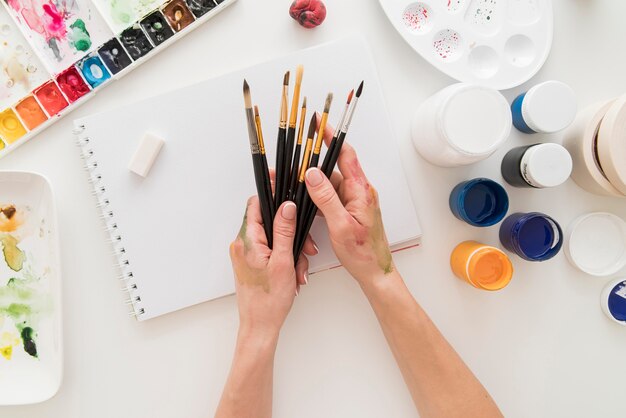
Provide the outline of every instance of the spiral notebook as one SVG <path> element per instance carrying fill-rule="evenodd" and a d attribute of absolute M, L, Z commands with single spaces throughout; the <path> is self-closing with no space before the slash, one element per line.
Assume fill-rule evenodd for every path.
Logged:
<path fill-rule="evenodd" d="M 270 165 L 273 161 L 283 73 L 303 63 L 305 70 L 301 93 L 307 96 L 309 113 L 322 108 L 326 94 L 332 90 L 336 97 L 328 122 L 336 124 L 344 105 L 343 97 L 363 79 L 366 87 L 353 120 L 347 140 L 356 148 L 366 173 L 378 190 L 389 240 L 395 249 L 418 245 L 421 230 L 403 171 L 371 55 L 365 42 L 358 37 L 323 45 L 152 98 L 75 121 L 75 133 L 108 230 L 110 234 L 134 315 L 141 321 L 234 293 L 234 282 L 227 248 L 241 226 L 247 197 L 256 193 L 242 97 L 242 82 L 245 76 L 251 86 L 254 102 L 260 106 Z M 141 138 L 148 132 L 163 138 L 165 144 L 146 178 L 139 177 L 127 168 Z M 312 273 L 339 265 L 330 246 L 324 221 L 319 218 L 311 231 L 320 248 L 320 254 L 310 259 Z"/>

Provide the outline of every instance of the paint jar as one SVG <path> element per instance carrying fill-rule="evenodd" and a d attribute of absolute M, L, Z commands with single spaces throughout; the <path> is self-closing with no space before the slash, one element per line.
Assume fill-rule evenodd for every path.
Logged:
<path fill-rule="evenodd" d="M 511 262 L 507 255 L 500 249 L 474 241 L 466 241 L 459 244 L 452 252 L 450 262 L 453 273 L 460 279 L 479 289 L 493 291 L 502 289 L 509 284 L 513 274 L 513 267 Z"/>
<path fill-rule="evenodd" d="M 626 222 L 614 214 L 602 212 L 587 213 L 579 217 L 570 224 L 567 229 L 564 250 L 571 264 L 585 273 L 595 276 L 607 276 L 619 272 L 626 264 Z"/>
<path fill-rule="evenodd" d="M 537 188 L 546 188 L 558 186 L 566 181 L 572 173 L 572 159 L 569 153 L 563 146 L 553 143 L 542 143 L 514 148 L 508 152 L 502 160 L 501 169 L 502 176 L 511 185 L 516 187 Z"/>
<path fill-rule="evenodd" d="M 595 151 L 598 155 L 598 159 L 602 168 L 602 172 L 609 181 L 621 194 L 626 195 L 626 95 L 623 95 L 613 102 L 602 120 L 597 137 Z"/>
<path fill-rule="evenodd" d="M 478 178 L 458 184 L 452 191 L 449 200 L 449 205 L 451 210 L 455 217 L 473 226 L 480 227 L 486 227 L 494 225 L 502 220 L 505 216 L 509 207 L 509 201 L 507 193 L 501 185 L 494 181 L 486 178 Z"/>
<path fill-rule="evenodd" d="M 509 136 L 511 128 L 511 113 L 506 100 L 497 90 L 465 83 L 457 83 L 443 89 L 428 99 L 418 109 L 412 122 L 412 138 L 417 151 L 432 164 L 445 167 L 462 166 L 480 161 L 490 156 Z"/>
<path fill-rule="evenodd" d="M 522 258 L 528 261 L 545 261 L 554 257 L 560 250 L 563 243 L 563 234 L 560 225 L 552 218 L 544 214 L 536 212 L 530 213 L 515 213 L 506 218 L 500 227 L 499 236 L 502 245 L 508 250 L 515 253 Z"/>
<path fill-rule="evenodd" d="M 571 87 L 559 81 L 546 81 L 531 88 L 526 92 L 519 95 L 511 104 L 511 108 L 514 126 L 520 131 L 526 133 L 555 133 L 568 127 L 575 119 L 577 108 L 576 97 Z"/>
<path fill-rule="evenodd" d="M 604 312 L 611 320 L 621 325 L 626 326 L 626 278 L 619 278 L 608 283 L 601 294 L 601 305 Z"/>
<path fill-rule="evenodd" d="M 625 197 L 607 178 L 601 166 L 597 150 L 598 146 L 597 142 L 601 123 L 609 109 L 614 101 L 608 101 L 594 104 L 581 111 L 574 122 L 565 132 L 563 142 L 564 147 L 569 151 L 573 161 L 573 170 L 571 176 L 578 186 L 591 193 L 599 195 L 615 197 Z"/>

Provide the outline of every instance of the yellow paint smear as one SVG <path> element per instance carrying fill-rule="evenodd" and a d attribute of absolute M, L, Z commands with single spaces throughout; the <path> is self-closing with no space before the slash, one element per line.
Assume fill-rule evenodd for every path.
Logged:
<path fill-rule="evenodd" d="M 2 244 L 4 257 L 7 264 L 13 271 L 18 271 L 22 270 L 25 259 L 25 255 L 23 251 L 17 247 L 18 241 L 16 238 L 11 235 L 6 234 L 8 235 L 0 236 L 0 243 Z"/>
<path fill-rule="evenodd" d="M 21 212 L 16 209 L 13 205 L 2 207 L 0 205 L 0 232 L 13 232 L 17 230 L 23 223 L 23 217 Z"/>
<path fill-rule="evenodd" d="M 12 333 L 8 332 L 4 332 L 0 338 L 0 353 L 5 359 L 10 360 L 12 356 L 13 347 L 20 345 L 20 338 L 16 335 Z"/>

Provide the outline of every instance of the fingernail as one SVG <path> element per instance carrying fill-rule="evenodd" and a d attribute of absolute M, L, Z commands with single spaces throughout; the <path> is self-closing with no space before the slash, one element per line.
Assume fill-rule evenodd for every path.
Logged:
<path fill-rule="evenodd" d="M 313 245 L 315 252 L 316 255 L 319 254 L 319 248 L 316 243 L 313 243 Z"/>
<path fill-rule="evenodd" d="M 283 207 L 282 212 L 282 216 L 287 220 L 294 220 L 296 216 L 297 208 L 296 210 L 296 206 L 293 202 L 289 202 Z"/>
<path fill-rule="evenodd" d="M 306 179 L 309 184 L 314 187 L 318 186 L 322 183 L 323 179 L 321 172 L 316 168 L 311 168 L 307 170 L 306 175 Z"/>
<path fill-rule="evenodd" d="M 308 284 L 308 272 L 305 272 L 304 274 L 304 278 L 305 284 Z"/>

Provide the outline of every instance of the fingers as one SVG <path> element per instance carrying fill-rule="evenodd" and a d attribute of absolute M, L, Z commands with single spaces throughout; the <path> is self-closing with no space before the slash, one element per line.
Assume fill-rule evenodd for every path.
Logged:
<path fill-rule="evenodd" d="M 338 166 L 341 173 L 345 179 L 361 181 L 368 181 L 358 159 L 356 152 L 352 146 L 344 142 L 339 155 L 338 162 Z"/>
<path fill-rule="evenodd" d="M 344 225 L 351 217 L 342 204 L 332 184 L 320 170 L 316 168 L 312 168 L 306 171 L 306 181 L 307 189 L 311 198 L 316 205 L 323 213 L 327 220 L 327 224 L 331 229 L 336 226 Z"/>
<path fill-rule="evenodd" d="M 293 245 L 296 228 L 296 215 L 297 211 L 296 206 L 293 202 L 284 202 L 278 210 L 274 222 L 274 227 L 273 232 L 274 236 L 272 256 L 285 257 L 293 263 Z"/>
<path fill-rule="evenodd" d="M 308 271 L 309 265 L 308 260 L 305 256 L 301 255 L 295 267 L 297 282 L 298 285 L 304 285 L 308 284 Z"/>
<path fill-rule="evenodd" d="M 326 145 L 327 146 L 329 145 L 333 137 L 334 133 L 334 129 L 331 125 L 327 123 L 323 134 L 323 138 Z M 317 113 L 316 111 L 317 117 L 316 119 L 317 123 L 317 129 L 319 129 L 321 120 L 321 116 L 318 111 Z"/>
<path fill-rule="evenodd" d="M 343 180 L 343 177 L 341 173 L 337 171 L 333 171 L 332 175 L 331 176 L 330 181 L 333 186 L 335 190 L 338 190 L 340 185 Z"/>
<path fill-rule="evenodd" d="M 312 238 L 310 234 L 306 237 L 305 243 L 303 249 L 303 253 L 307 255 L 313 256 L 318 254 L 319 250 L 316 244 Z"/>
<path fill-rule="evenodd" d="M 270 181 L 272 193 L 275 193 L 275 182 L 276 172 L 274 168 L 269 168 L 269 171 Z"/>
<path fill-rule="evenodd" d="M 258 196 L 255 195 L 249 198 L 247 202 L 245 222 L 249 225 L 257 224 L 262 225 L 263 222 L 262 219 L 260 204 Z"/>

